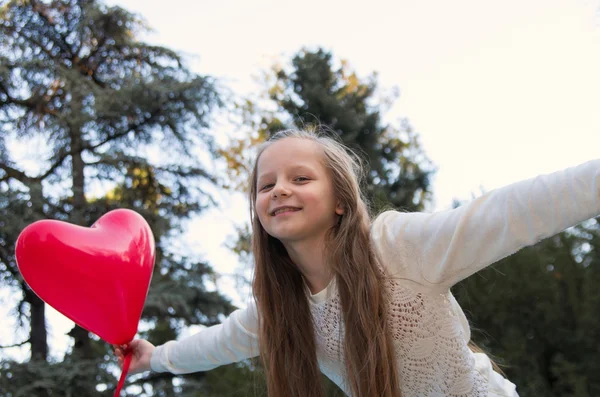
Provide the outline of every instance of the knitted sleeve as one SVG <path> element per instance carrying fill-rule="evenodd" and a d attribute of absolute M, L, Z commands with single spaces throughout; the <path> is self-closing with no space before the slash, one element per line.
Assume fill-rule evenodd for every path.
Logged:
<path fill-rule="evenodd" d="M 600 215 L 600 158 L 568 169 L 522 181 L 490 192 L 456 209 L 430 214 L 389 211 L 380 215 L 373 224 L 372 235 L 374 243 L 386 265 L 395 276 L 411 280 L 428 287 L 440 287 L 447 288 L 479 270 L 525 247 L 560 232 L 585 220 Z"/>
<path fill-rule="evenodd" d="M 258 355 L 257 316 L 256 306 L 252 304 L 245 309 L 236 310 L 220 324 L 210 327 L 179 341 L 170 341 L 163 345 L 155 347 L 151 359 L 151 370 L 158 372 L 170 372 L 176 374 L 181 374 L 209 370 L 219 366 L 243 360 Z"/>

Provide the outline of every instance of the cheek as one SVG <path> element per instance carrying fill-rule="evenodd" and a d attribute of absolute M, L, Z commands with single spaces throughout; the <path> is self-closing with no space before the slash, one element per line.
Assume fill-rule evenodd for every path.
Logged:
<path fill-rule="evenodd" d="M 263 220 L 264 215 L 265 217 L 265 213 L 268 209 L 268 198 L 262 197 L 264 196 L 259 195 L 256 200 L 255 202 L 255 206 L 258 217 L 262 224 Z"/>
<path fill-rule="evenodd" d="M 311 207 L 317 209 L 319 213 L 329 210 L 330 206 L 330 202 L 331 200 L 329 196 L 325 194 L 320 194 L 317 192 L 312 192 L 312 194 L 308 194 L 303 197 L 303 201 Z"/>
<path fill-rule="evenodd" d="M 337 200 L 334 194 L 331 190 L 329 193 L 324 195 L 320 197 L 321 205 L 324 211 L 331 214 L 331 216 L 336 216 L 337 214 L 335 213 Z"/>

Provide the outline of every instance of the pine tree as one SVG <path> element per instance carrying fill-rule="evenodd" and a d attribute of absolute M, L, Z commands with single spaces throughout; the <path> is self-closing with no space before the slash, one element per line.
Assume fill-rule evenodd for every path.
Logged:
<path fill-rule="evenodd" d="M 600 322 L 597 314 L 600 309 L 600 295 L 597 287 L 600 280 L 600 219 L 592 219 L 576 227 L 521 250 L 486 269 L 462 281 L 453 288 L 457 300 L 466 312 L 474 330 L 472 336 L 475 342 L 494 357 L 510 380 L 516 384 L 520 396 L 594 396 L 600 394 L 600 381 L 597 376 L 600 359 L 600 353 L 597 347 L 597 337 L 600 333 Z"/>
<path fill-rule="evenodd" d="M 366 190 L 376 212 L 383 208 L 392 207 L 408 211 L 421 210 L 431 196 L 430 179 L 434 169 L 419 145 L 418 136 L 405 118 L 394 124 L 383 122 L 383 114 L 395 99 L 395 95 L 387 95 L 379 92 L 376 72 L 361 80 L 346 61 L 336 61 L 332 53 L 319 49 L 312 51 L 305 49 L 292 56 L 291 62 L 275 66 L 262 77 L 266 95 L 261 98 L 248 100 L 241 107 L 243 124 L 252 126 L 253 130 L 249 138 L 243 137 L 222 153 L 229 162 L 229 168 L 233 179 L 244 181 L 249 167 L 247 149 L 255 146 L 280 130 L 292 128 L 300 129 L 322 127 L 339 136 L 344 144 L 355 150 L 367 160 Z"/>
<path fill-rule="evenodd" d="M 146 331 L 141 334 L 156 344 L 174 338 L 183 327 L 192 324 L 213 325 L 234 308 L 220 293 L 207 291 L 205 282 L 215 277 L 209 265 L 184 252 L 177 252 L 169 247 L 182 230 L 184 220 L 215 203 L 208 192 L 216 181 L 198 157 L 217 154 L 209 131 L 211 110 L 220 105 L 219 93 L 212 78 L 191 73 L 178 54 L 169 49 L 141 42 L 138 38 L 147 28 L 140 18 L 119 7 L 109 7 L 92 0 L 59 0 L 53 1 L 15 0 L 2 2 L 0 11 L 0 286 L 21 294 L 18 310 L 20 322 L 31 330 L 25 343 L 31 347 L 31 359 L 28 363 L 3 362 L 0 389 L 3 395 L 69 395 L 84 396 L 109 395 L 115 386 L 114 361 L 109 354 L 110 348 L 78 326 L 72 330 L 73 346 L 61 363 L 49 357 L 44 304 L 24 283 L 16 267 L 14 245 L 19 232 L 28 224 L 38 219 L 49 218 L 89 226 L 103 214 L 114 208 L 131 208 L 143 215 L 152 227 L 157 243 L 157 259 L 152 284 L 143 316 Z M 155 393 L 163 387 L 165 395 L 173 395 L 172 375 L 156 374 L 134 381 Z"/>

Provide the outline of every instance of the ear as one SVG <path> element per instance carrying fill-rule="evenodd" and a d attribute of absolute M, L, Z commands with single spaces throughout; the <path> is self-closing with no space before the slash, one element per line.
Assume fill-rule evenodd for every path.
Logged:
<path fill-rule="evenodd" d="M 340 216 L 344 214 L 344 210 L 339 201 L 336 206 L 335 213 Z"/>

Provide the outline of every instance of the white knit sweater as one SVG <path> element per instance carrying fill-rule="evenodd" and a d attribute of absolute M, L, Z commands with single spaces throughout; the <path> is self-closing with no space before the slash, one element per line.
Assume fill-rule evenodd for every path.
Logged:
<path fill-rule="evenodd" d="M 481 269 L 527 246 L 600 214 L 600 160 L 594 160 L 572 168 L 527 180 L 492 191 L 459 208 L 432 214 L 418 213 L 385 212 L 376 219 L 372 227 L 372 242 L 393 277 L 387 284 L 391 299 L 390 312 L 403 396 L 516 396 L 515 386 L 494 371 L 486 354 L 472 353 L 467 345 L 470 339 L 470 329 L 464 314 L 449 290 L 454 284 Z M 221 324 L 211 327 L 180 341 L 171 341 L 155 349 L 151 361 L 153 371 L 169 371 L 177 374 L 205 370 L 258 355 L 257 314 L 255 304 L 234 312 Z M 334 279 L 325 290 L 309 297 L 316 331 L 318 360 L 322 372 L 349 394 L 348 388 L 344 381 L 341 344 L 344 332 L 340 317 L 340 301 Z"/>

